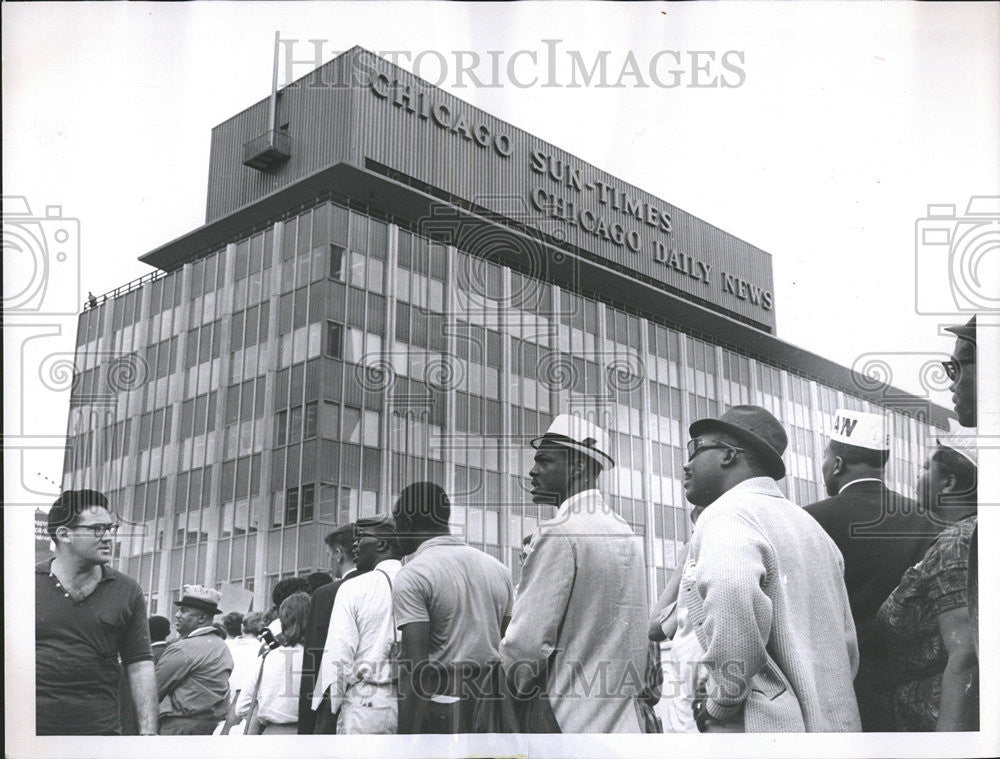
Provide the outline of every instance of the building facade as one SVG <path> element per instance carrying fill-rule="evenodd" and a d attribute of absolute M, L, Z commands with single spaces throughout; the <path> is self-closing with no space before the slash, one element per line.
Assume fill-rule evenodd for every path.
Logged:
<path fill-rule="evenodd" d="M 531 503 L 527 478 L 533 452 L 527 444 L 560 412 L 583 414 L 612 432 L 617 466 L 600 478 L 606 498 L 646 541 L 649 599 L 655 598 L 691 529 L 681 484 L 687 424 L 741 402 L 766 406 L 787 426 L 786 494 L 802 506 L 823 496 L 819 472 L 824 433 L 837 407 L 885 411 L 894 444 L 887 484 L 911 495 L 927 437 L 946 423 L 946 412 L 775 338 L 773 278 L 768 254 L 356 48 L 222 124 L 213 131 L 206 225 L 141 257 L 158 270 L 97 300 L 80 317 L 63 486 L 99 488 L 108 494 L 124 522 L 116 544 L 116 565 L 143 585 L 153 613 L 164 613 L 185 582 L 258 589 L 254 605 L 265 607 L 277 579 L 327 568 L 322 538 L 338 523 L 387 511 L 404 485 L 423 478 L 442 483 L 453 498 L 452 529 L 517 572 L 521 540 L 556 509 Z"/>

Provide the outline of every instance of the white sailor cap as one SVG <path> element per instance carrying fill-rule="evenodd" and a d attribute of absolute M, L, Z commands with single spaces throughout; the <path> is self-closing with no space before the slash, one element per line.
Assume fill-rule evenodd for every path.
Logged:
<path fill-rule="evenodd" d="M 878 414 L 854 411 L 845 409 L 836 409 L 833 425 L 828 437 L 833 440 L 852 446 L 879 451 L 888 451 L 890 447 L 890 437 L 884 417 Z"/>
<path fill-rule="evenodd" d="M 973 428 L 965 428 L 958 424 L 957 420 L 951 418 L 948 423 L 950 428 L 947 434 L 937 439 L 938 444 L 950 448 L 968 460 L 974 466 L 978 466 L 977 429 Z"/>

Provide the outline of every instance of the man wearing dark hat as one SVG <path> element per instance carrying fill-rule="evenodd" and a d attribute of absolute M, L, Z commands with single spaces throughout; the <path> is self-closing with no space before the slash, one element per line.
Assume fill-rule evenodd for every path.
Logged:
<path fill-rule="evenodd" d="M 160 702 L 160 735 L 209 735 L 226 716 L 229 700 L 229 679 L 234 663 L 227 644 L 216 633 L 211 620 L 220 613 L 217 605 L 221 599 L 220 591 L 198 585 L 184 585 L 181 599 L 176 602 L 175 626 L 180 637 L 166 648 L 156 665 L 156 676 Z"/>
<path fill-rule="evenodd" d="M 138 733 L 149 735 L 156 733 L 156 694 L 145 602 L 140 586 L 131 578 L 109 567 L 117 524 L 104 494 L 93 490 L 75 490 L 62 493 L 48 513 L 48 533 L 55 546 L 55 557 L 35 566 L 36 735 L 119 735 L 122 731 L 120 712 L 123 673 L 118 658 L 128 673 L 128 692 L 135 707 Z"/>
<path fill-rule="evenodd" d="M 884 481 L 884 470 L 889 458 L 889 435 L 882 415 L 837 409 L 823 458 L 822 473 L 829 498 L 806 507 L 840 549 L 845 562 L 845 580 L 858 638 L 860 661 L 854 684 L 864 732 L 884 732 L 896 729 L 892 718 L 890 696 L 892 681 L 887 652 L 876 623 L 876 616 L 881 605 L 898 584 L 907 568 L 919 562 L 940 528 L 915 506 L 914 502 L 888 489 Z"/>
<path fill-rule="evenodd" d="M 533 502 L 559 505 L 555 518 L 540 524 L 528 549 L 510 623 L 500 646 L 501 660 L 517 695 L 545 692 L 559 733 L 642 733 L 639 702 L 647 664 L 645 567 L 642 543 L 625 521 L 608 507 L 596 485 L 601 470 L 613 466 L 604 429 L 575 415 L 558 415 L 544 436 L 531 441 L 536 453 L 530 475 Z M 554 727 L 529 723 L 521 728 L 528 732 L 552 731 Z"/>
<path fill-rule="evenodd" d="M 683 483 L 689 502 L 704 509 L 695 527 L 682 576 L 680 592 L 705 655 L 703 660 L 709 675 L 706 693 L 695 701 L 694 712 L 699 729 L 762 732 L 859 731 L 861 726 L 853 685 L 858 663 L 858 649 L 843 573 L 843 559 L 835 544 L 812 517 L 785 497 L 775 483 L 786 475 L 781 456 L 787 445 L 787 435 L 775 416 L 759 406 L 735 406 L 717 419 L 702 419 L 692 423 Z"/>

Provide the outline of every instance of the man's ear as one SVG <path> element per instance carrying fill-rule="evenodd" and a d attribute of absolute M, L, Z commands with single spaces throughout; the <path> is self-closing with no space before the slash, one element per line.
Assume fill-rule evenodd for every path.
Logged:
<path fill-rule="evenodd" d="M 953 474 L 949 474 L 944 479 L 941 489 L 941 495 L 954 493 L 957 491 L 958 481 L 957 477 Z"/>
<path fill-rule="evenodd" d="M 840 456 L 834 456 L 834 466 L 832 472 L 835 475 L 840 475 L 844 473 L 846 469 L 846 465 L 843 458 Z"/>

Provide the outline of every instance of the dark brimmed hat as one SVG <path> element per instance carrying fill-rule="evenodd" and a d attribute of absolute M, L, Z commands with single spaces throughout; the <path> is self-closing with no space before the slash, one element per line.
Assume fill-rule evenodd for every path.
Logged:
<path fill-rule="evenodd" d="M 214 616 L 221 613 L 218 607 L 218 603 L 222 600 L 222 595 L 219 591 L 199 585 L 184 585 L 181 600 L 175 601 L 175 605 L 198 609 L 209 612 Z"/>
<path fill-rule="evenodd" d="M 945 330 L 955 335 L 960 339 L 968 341 L 974 344 L 976 343 L 976 317 L 974 314 L 969 321 L 964 325 L 958 325 L 944 328 Z"/>
<path fill-rule="evenodd" d="M 742 442 L 763 458 L 769 475 L 778 481 L 785 476 L 785 466 L 781 457 L 787 446 L 787 435 L 781 424 L 775 416 L 762 407 L 750 405 L 738 405 L 727 410 L 721 417 L 700 419 L 692 423 L 689 428 L 690 437 L 695 438 L 714 431 L 728 433 Z"/>
<path fill-rule="evenodd" d="M 394 538 L 396 533 L 396 526 L 394 521 L 391 516 L 385 515 L 378 515 L 380 516 L 369 517 L 358 519 L 355 523 L 355 535 L 362 532 L 383 536 L 387 538 Z"/>

